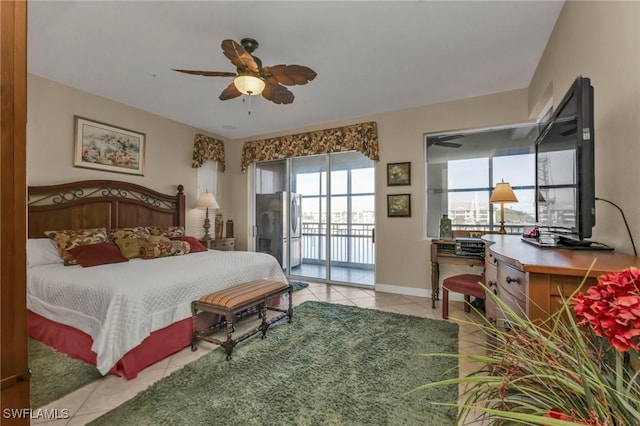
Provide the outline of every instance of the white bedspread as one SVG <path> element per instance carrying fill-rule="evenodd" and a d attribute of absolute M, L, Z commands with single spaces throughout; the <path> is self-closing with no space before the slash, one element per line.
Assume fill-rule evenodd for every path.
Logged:
<path fill-rule="evenodd" d="M 80 266 L 46 265 L 29 268 L 27 272 L 27 308 L 48 319 L 77 328 L 94 338 L 92 349 L 97 355 L 97 369 L 105 375 L 124 354 L 141 343 L 150 333 L 191 316 L 190 302 L 205 294 L 241 283 L 257 279 L 271 279 L 288 282 L 274 257 L 263 253 L 218 251 L 210 250 L 206 252 L 148 260 L 134 259 L 128 262 L 85 268 Z"/>

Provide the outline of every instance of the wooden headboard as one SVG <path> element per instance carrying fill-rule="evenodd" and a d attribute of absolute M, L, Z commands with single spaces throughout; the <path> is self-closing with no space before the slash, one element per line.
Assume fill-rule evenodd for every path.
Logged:
<path fill-rule="evenodd" d="M 177 194 L 173 195 L 163 194 L 142 186 L 131 183 L 111 180 L 88 180 L 56 185 L 28 187 L 28 238 L 44 238 L 44 231 L 51 230 L 81 229 L 103 227 L 108 229 L 138 226 L 185 226 L 185 198 L 182 185 L 177 185 Z"/>

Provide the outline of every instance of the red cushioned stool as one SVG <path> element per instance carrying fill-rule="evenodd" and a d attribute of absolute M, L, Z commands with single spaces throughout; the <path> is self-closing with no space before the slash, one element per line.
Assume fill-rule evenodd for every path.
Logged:
<path fill-rule="evenodd" d="M 470 296 L 485 299 L 485 290 L 479 283 L 484 281 L 484 275 L 466 274 L 462 274 L 444 278 L 442 286 L 443 291 L 442 304 L 442 319 L 448 319 L 448 307 L 449 291 L 463 294 L 465 302 L 464 307 L 464 312 L 470 312 Z"/>

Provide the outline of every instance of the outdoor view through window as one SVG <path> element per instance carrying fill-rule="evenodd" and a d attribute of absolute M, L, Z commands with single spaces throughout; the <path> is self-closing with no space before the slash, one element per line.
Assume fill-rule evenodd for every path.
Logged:
<path fill-rule="evenodd" d="M 500 205 L 489 204 L 489 199 L 494 186 L 503 180 L 510 183 L 519 202 L 505 204 L 505 226 L 508 233 L 522 233 L 525 227 L 535 225 L 535 168 L 534 143 L 538 133 L 538 124 L 529 124 L 504 128 L 464 132 L 441 135 L 429 135 L 425 137 L 427 169 L 427 194 L 426 198 L 427 226 L 427 237 L 438 237 L 440 217 L 446 214 L 452 222 L 452 230 L 474 230 L 497 231 L 500 226 Z"/>

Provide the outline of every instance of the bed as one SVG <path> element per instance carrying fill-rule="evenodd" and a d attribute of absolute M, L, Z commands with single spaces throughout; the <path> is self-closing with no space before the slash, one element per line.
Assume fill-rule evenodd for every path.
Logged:
<path fill-rule="evenodd" d="M 109 373 L 132 379 L 146 367 L 190 345 L 192 336 L 191 302 L 204 294 L 256 279 L 270 279 L 287 282 L 277 261 L 271 255 L 249 252 L 227 252 L 210 250 L 178 256 L 163 257 L 154 259 L 131 259 L 125 262 L 88 267 L 36 260 L 30 245 L 46 243 L 44 231 L 57 230 L 101 228 L 116 229 L 142 226 L 171 227 L 184 227 L 185 213 L 185 198 L 181 184 L 175 195 L 162 194 L 136 184 L 107 180 L 93 180 L 49 186 L 29 187 L 29 229 L 27 283 L 28 335 L 71 356 L 94 364 L 103 375 Z"/>

